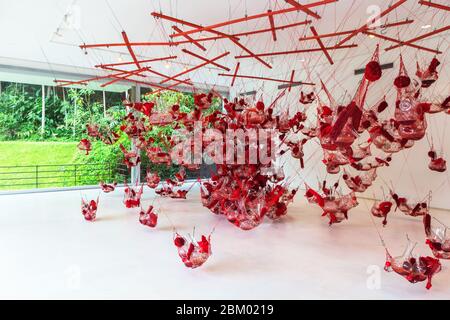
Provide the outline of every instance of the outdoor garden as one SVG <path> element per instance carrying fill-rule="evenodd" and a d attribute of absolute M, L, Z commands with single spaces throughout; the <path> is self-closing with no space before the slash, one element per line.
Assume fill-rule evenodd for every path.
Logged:
<path fill-rule="evenodd" d="M 8 190 L 96 185 L 100 180 L 112 181 L 126 179 L 127 169 L 122 164 L 122 153 L 119 148 L 120 143 L 129 148 L 130 142 L 126 135 L 122 135 L 117 143 L 110 147 L 100 142 L 93 142 L 92 150 L 88 156 L 77 149 L 77 145 L 82 138 L 86 138 L 86 124 L 92 123 L 115 130 L 119 127 L 126 112 L 122 102 L 125 97 L 125 93 L 95 91 L 88 89 L 81 89 L 1 82 L 0 99 L 0 190 Z M 186 93 L 167 91 L 154 95 L 147 91 L 142 96 L 143 100 L 156 101 L 159 109 L 168 108 L 177 103 L 186 111 L 193 110 L 194 100 L 191 93 Z M 176 171 L 177 167 L 167 168 L 149 164 L 144 152 L 142 154 L 143 167 L 158 171 L 163 176 L 168 177 Z M 150 133 L 156 140 L 163 135 L 171 135 L 171 126 L 154 127 Z M 42 99 L 45 95 L 45 117 L 42 111 Z M 41 94 L 44 88 L 45 94 Z"/>

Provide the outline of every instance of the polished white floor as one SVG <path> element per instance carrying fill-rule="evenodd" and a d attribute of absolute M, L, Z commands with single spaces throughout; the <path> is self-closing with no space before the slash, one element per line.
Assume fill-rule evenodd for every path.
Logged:
<path fill-rule="evenodd" d="M 75 191 L 22 195 L 0 196 L 0 298 L 85 299 L 121 298 L 128 299 L 304 299 L 316 298 L 337 299 L 431 299 L 450 298 L 450 261 L 443 261 L 443 271 L 434 278 L 432 290 L 427 291 L 424 283 L 412 285 L 398 275 L 383 272 L 384 252 L 367 211 L 368 201 L 361 200 L 361 205 L 350 213 L 349 221 L 330 228 L 318 208 L 308 205 L 300 194 L 285 220 L 274 223 L 268 221 L 255 230 L 246 232 L 239 230 L 221 217 L 214 215 L 200 205 L 198 190 L 194 189 L 186 201 L 166 199 L 157 204 L 165 214 L 161 214 L 157 230 L 144 227 L 138 223 L 138 210 L 126 210 L 122 204 L 122 189 L 108 195 L 101 194 L 97 221 L 90 223 L 83 220 L 80 211 L 80 191 Z M 213 255 L 202 268 L 191 270 L 183 266 L 172 243 L 172 221 L 180 232 L 191 232 L 195 225 L 197 234 L 208 233 L 216 226 L 212 239 Z M 431 254 L 425 244 L 421 219 L 406 217 L 396 213 L 391 216 L 387 228 L 380 230 L 393 253 L 400 253 L 405 245 L 405 233 L 418 242 L 418 253 Z M 434 212 L 436 216 L 450 224 L 450 212 Z M 146 189 L 144 204 L 152 203 L 153 196 Z M 82 193 L 95 198 L 99 190 L 89 190 Z"/>

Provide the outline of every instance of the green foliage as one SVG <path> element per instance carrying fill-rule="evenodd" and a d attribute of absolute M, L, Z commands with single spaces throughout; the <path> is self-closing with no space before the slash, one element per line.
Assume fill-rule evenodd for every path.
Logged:
<path fill-rule="evenodd" d="M 34 85 L 7 83 L 2 83 L 3 88 L 0 98 L 0 140 L 13 140 L 50 141 L 54 140 L 65 141 L 76 141 L 85 135 L 85 124 L 91 122 L 103 124 L 118 122 L 124 113 L 121 103 L 120 94 L 116 93 L 107 93 L 107 105 L 117 104 L 107 110 L 106 115 L 104 113 L 102 97 L 99 93 L 88 89 L 73 89 L 50 87 L 45 87 L 45 112 L 45 131 L 41 132 L 42 98 L 42 87 Z"/>
<path fill-rule="evenodd" d="M 4 90 L 0 96 L 0 137 L 7 139 L 29 138 L 34 133 L 34 129 L 40 125 L 40 119 L 37 115 L 36 104 L 36 100 L 41 100 L 40 95 L 40 91 L 33 87 L 29 88 L 26 88 L 22 85 L 14 84 L 16 85 L 10 85 L 6 88 Z"/>
<path fill-rule="evenodd" d="M 156 105 L 156 110 L 160 112 L 166 111 L 174 105 L 176 104 L 180 106 L 180 112 L 188 112 L 192 111 L 195 107 L 194 101 L 194 97 L 193 93 L 188 93 L 169 91 L 164 91 L 156 94 L 148 94 L 143 97 L 143 101 L 154 102 Z M 206 110 L 204 114 L 208 114 L 216 110 L 220 110 L 222 106 L 221 105 L 221 100 L 215 97 L 210 108 L 211 109 Z"/>
<path fill-rule="evenodd" d="M 195 106 L 194 103 L 193 93 L 186 93 L 170 91 L 164 91 L 156 94 L 148 94 L 143 97 L 143 101 L 150 102 L 154 102 L 156 105 L 156 110 L 160 112 L 166 111 L 174 105 L 177 104 L 180 106 L 180 111 L 185 112 L 192 111 Z"/>

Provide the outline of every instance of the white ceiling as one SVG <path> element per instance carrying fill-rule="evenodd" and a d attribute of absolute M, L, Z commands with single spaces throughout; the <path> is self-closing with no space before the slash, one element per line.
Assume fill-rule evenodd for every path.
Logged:
<path fill-rule="evenodd" d="M 120 0 L 39 0 L 0 0 L 0 64 L 16 65 L 58 71 L 98 74 L 102 73 L 91 70 L 96 64 L 131 60 L 125 47 L 111 49 L 89 50 L 87 55 L 78 46 L 83 43 L 123 42 L 120 31 L 125 30 L 131 41 L 168 41 L 173 23 L 154 19 L 149 13 L 156 11 L 198 24 L 206 25 L 267 11 L 291 7 L 283 0 L 130 0 L 126 1 Z M 373 51 L 379 40 L 360 35 L 348 42 L 358 44 L 359 48 L 332 51 L 331 55 L 337 63 L 332 68 L 321 52 L 264 58 L 273 65 L 272 71 L 253 59 L 241 59 L 241 73 L 288 79 L 292 69 L 296 69 L 301 81 L 318 74 L 337 74 L 337 77 L 351 74 L 354 69 L 361 67 Z M 366 22 L 375 9 L 384 10 L 393 1 L 377 0 L 340 0 L 336 3 L 313 9 L 323 18 L 319 20 L 312 18 L 314 26 L 320 34 L 357 28 Z M 146 59 L 176 54 L 178 58 L 169 68 L 163 63 L 152 63 L 151 67 L 163 73 L 176 74 L 186 66 L 197 65 L 200 61 L 181 52 L 183 47 L 210 58 L 229 50 L 230 55 L 218 61 L 232 69 L 236 64 L 235 56 L 244 53 L 227 39 L 205 43 L 206 54 L 191 44 L 177 47 L 135 47 L 138 58 Z M 383 19 L 382 23 L 398 21 L 408 18 L 415 20 L 412 24 L 386 30 L 386 36 L 406 40 L 449 23 L 449 12 L 420 6 L 417 0 L 410 0 Z M 273 43 L 271 33 L 242 38 L 241 42 L 255 53 L 301 49 L 319 47 L 315 41 L 299 41 L 300 36 L 311 35 L 309 27 L 301 26 L 277 32 L 278 41 Z M 216 68 L 203 68 L 188 75 L 195 82 L 228 86 L 230 79 L 216 76 L 222 71 Z M 222 28 L 222 32 L 233 33 L 270 27 L 268 19 L 263 18 Z M 444 53 L 444 58 L 448 56 L 448 32 L 417 43 L 432 48 L 439 47 Z M 308 18 L 302 11 L 275 16 L 275 25 L 294 23 Z M 431 60 L 432 54 L 409 48 L 401 48 L 403 54 L 413 59 Z M 393 50 L 382 54 L 382 61 L 389 62 L 397 60 L 400 50 Z M 333 46 L 339 38 L 326 38 L 324 44 Z M 421 26 L 431 24 L 431 29 L 423 30 Z M 388 46 L 386 42 L 381 42 L 382 49 Z M 301 1 L 302 4 L 318 1 Z M 177 25 L 182 29 L 189 29 L 182 25 Z M 449 1 L 434 0 L 443 3 Z M 200 37 L 209 34 L 203 32 Z"/>

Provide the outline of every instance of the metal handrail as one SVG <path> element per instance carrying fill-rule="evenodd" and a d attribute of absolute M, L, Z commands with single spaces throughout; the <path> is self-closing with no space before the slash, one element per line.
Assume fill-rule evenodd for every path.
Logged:
<path fill-rule="evenodd" d="M 79 186 L 96 184 L 100 180 L 110 181 L 115 180 L 123 180 L 128 173 L 128 170 L 123 170 L 122 165 L 113 163 L 94 163 L 90 164 L 59 164 L 37 165 L 4 166 L 0 166 L 0 189 L 12 189 L 22 188 L 27 186 L 31 188 L 38 188 L 46 186 L 63 187 Z M 30 170 L 32 168 L 35 170 Z"/>

